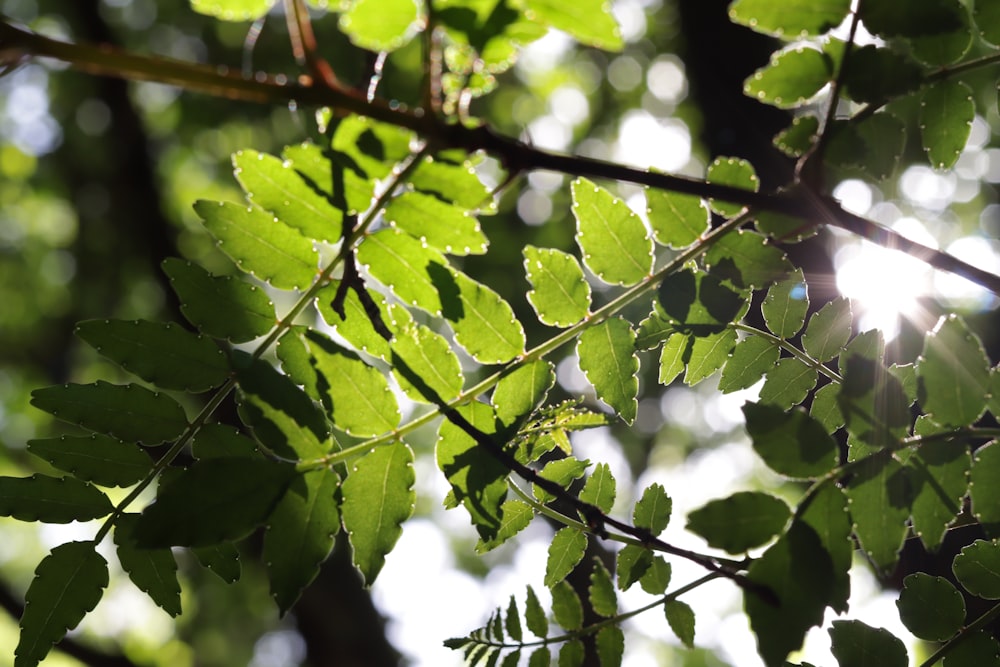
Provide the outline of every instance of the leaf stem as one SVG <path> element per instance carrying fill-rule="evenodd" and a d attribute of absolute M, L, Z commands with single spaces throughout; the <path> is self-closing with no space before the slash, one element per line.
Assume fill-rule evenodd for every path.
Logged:
<path fill-rule="evenodd" d="M 938 662 L 950 652 L 959 644 L 968 637 L 984 628 L 997 618 L 1000 617 L 1000 603 L 998 603 L 970 624 L 960 630 L 958 634 L 937 650 L 922 663 L 919 667 L 930 667 Z"/>
<path fill-rule="evenodd" d="M 838 373 L 796 347 L 786 340 L 767 331 L 752 326 L 737 322 L 730 325 L 733 329 L 755 335 L 767 339 L 775 345 L 788 352 L 808 366 L 819 372 L 838 384 L 843 382 L 843 377 Z"/>

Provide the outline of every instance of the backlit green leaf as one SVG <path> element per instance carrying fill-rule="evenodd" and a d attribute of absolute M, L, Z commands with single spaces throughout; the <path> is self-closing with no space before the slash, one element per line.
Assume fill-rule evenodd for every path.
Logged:
<path fill-rule="evenodd" d="M 559 650 L 558 667 L 581 667 L 584 663 L 586 652 L 585 645 L 578 639 L 573 639 L 562 644 Z"/>
<path fill-rule="evenodd" d="M 582 252 L 584 264 L 606 283 L 621 285 L 635 284 L 650 274 L 653 261 L 653 245 L 640 218 L 620 199 L 586 179 L 578 178 L 572 182 L 573 213 L 577 223 L 576 240 Z"/>
<path fill-rule="evenodd" d="M 844 378 L 837 397 L 840 411 L 846 422 L 850 434 L 860 442 L 875 450 L 885 447 L 906 434 L 910 424 L 908 403 L 899 381 L 885 370 L 880 361 L 849 352 L 840 359 Z M 852 451 L 849 458 L 853 460 L 859 457 Z M 849 349 L 855 345 L 853 341 Z"/>
<path fill-rule="evenodd" d="M 605 617 L 611 617 L 618 613 L 617 597 L 612 579 L 610 574 L 600 559 L 594 558 L 594 566 L 590 578 L 590 584 L 588 588 L 588 595 L 591 608 L 598 614 Z"/>
<path fill-rule="evenodd" d="M 680 271 L 669 276 L 663 280 L 658 292 L 659 302 L 669 322 L 676 330 L 701 336 L 723 331 L 730 322 L 734 321 L 746 305 L 743 295 L 723 283 L 718 277 L 701 272 L 689 271 Z"/>
<path fill-rule="evenodd" d="M 341 490 L 343 499 L 341 509 L 343 523 L 351 542 L 354 563 L 360 571 L 367 586 L 372 584 L 384 564 L 385 557 L 392 549 L 402 532 L 402 523 L 412 515 L 415 501 L 414 483 L 413 452 L 403 441 L 375 448 L 357 462 L 342 485 Z"/>
<path fill-rule="evenodd" d="M 993 541 L 977 540 L 971 544 L 963 548 L 958 556 L 953 560 L 953 571 L 956 577 L 965 589 L 974 595 L 989 600 L 995 600 L 1000 599 L 1000 545 Z"/>
<path fill-rule="evenodd" d="M 307 184 L 319 192 L 338 208 L 344 206 L 348 213 L 355 214 L 368 209 L 373 200 L 376 174 L 369 179 L 367 173 L 359 167 L 354 155 L 348 156 L 345 152 L 357 153 L 356 148 L 352 151 L 342 145 L 337 152 L 330 152 L 311 142 L 305 142 L 287 147 L 282 151 L 282 157 Z M 352 136 L 345 143 L 362 138 L 370 139 L 371 135 L 364 134 L 367 123 L 359 117 L 350 117 L 356 121 L 348 125 L 342 122 L 337 128 Z M 377 138 L 368 145 L 381 146 Z M 377 165 L 384 168 L 379 161 Z"/>
<path fill-rule="evenodd" d="M 515 641 L 521 642 L 523 638 L 522 625 L 521 627 L 519 612 L 515 598 L 512 594 L 505 615 L 505 628 L 509 637 Z"/>
<path fill-rule="evenodd" d="M 576 566 L 582 560 L 587 544 L 587 536 L 577 528 L 565 527 L 557 531 L 549 548 L 544 583 L 551 588 L 563 580 Z"/>
<path fill-rule="evenodd" d="M 448 254 L 457 255 L 482 254 L 486 252 L 488 242 L 477 219 L 466 211 L 442 201 L 434 196 L 418 192 L 406 192 L 392 200 L 384 212 L 385 220 L 395 227 Z"/>
<path fill-rule="evenodd" d="M 618 553 L 616 561 L 616 567 L 619 589 L 624 591 L 631 587 L 635 582 L 640 580 L 653 566 L 654 559 L 653 554 L 650 550 L 638 545 L 629 544 L 623 547 Z"/>
<path fill-rule="evenodd" d="M 720 332 L 702 336 L 692 337 L 690 349 L 688 354 L 687 369 L 684 380 L 685 384 L 692 386 L 716 373 L 728 360 L 730 354 L 737 342 L 737 334 L 735 330 L 727 329 Z"/>
<path fill-rule="evenodd" d="M 909 41 L 913 55 L 922 62 L 931 65 L 948 65 L 956 62 L 968 53 L 973 43 L 973 32 L 968 11 L 961 0 L 944 0 L 942 4 L 947 6 L 950 14 L 957 20 L 959 27 L 941 33 L 911 37 Z"/>
<path fill-rule="evenodd" d="M 907 135 L 905 125 L 891 113 L 883 112 L 875 114 L 857 125 L 857 133 L 866 148 L 865 159 L 861 167 L 870 177 L 883 181 L 893 175 L 905 148 Z"/>
<path fill-rule="evenodd" d="M 357 46 L 374 52 L 392 51 L 404 45 L 419 31 L 418 23 L 421 13 L 416 0 L 353 0 L 340 18 L 339 27 Z"/>
<path fill-rule="evenodd" d="M 550 326 L 567 327 L 579 322 L 588 313 L 591 302 L 591 289 L 584 277 L 583 271 L 575 257 L 562 251 L 526 245 L 523 250 L 525 271 L 532 288 L 528 293 L 527 297 L 541 322 Z"/>
<path fill-rule="evenodd" d="M 181 302 L 181 311 L 187 319 L 204 333 L 214 337 L 227 339 L 235 343 L 246 342 L 269 332 L 277 322 L 273 304 L 264 291 L 233 276 L 215 277 L 196 264 L 173 258 L 167 258 L 162 266 Z"/>
<path fill-rule="evenodd" d="M 177 565 L 172 552 L 169 548 L 143 549 L 137 546 L 132 536 L 138 516 L 134 514 L 123 514 L 115 521 L 114 536 L 119 562 L 137 588 L 146 593 L 160 607 L 172 616 L 178 616 L 181 612 L 181 588 L 177 578 Z"/>
<path fill-rule="evenodd" d="M 75 628 L 85 615 L 96 606 L 109 582 L 107 562 L 96 550 L 93 541 L 65 543 L 54 548 L 39 564 L 35 571 L 35 575 L 25 595 L 25 606 L 20 621 L 21 632 L 18 644 L 14 651 L 14 667 L 34 667 L 45 657 L 53 645 L 64 637 L 67 631 Z"/>
<path fill-rule="evenodd" d="M 972 513 L 982 526 L 987 535 L 993 538 L 1000 537 L 1000 444 L 995 440 L 976 450 L 970 474 L 969 494 L 972 502 Z"/>
<path fill-rule="evenodd" d="M 151 470 L 153 462 L 149 455 L 137 446 L 108 436 L 93 434 L 89 436 L 61 436 L 57 438 L 30 440 L 27 445 L 28 451 L 47 461 L 57 469 L 70 473 L 76 478 L 104 486 L 129 486 L 138 482 Z"/>
<path fill-rule="evenodd" d="M 555 382 L 555 373 L 551 363 L 543 360 L 536 360 L 517 367 L 514 371 L 501 378 L 493 392 L 492 400 L 498 419 L 507 427 L 513 426 L 533 412 L 543 401 Z"/>
<path fill-rule="evenodd" d="M 953 3 L 946 0 L 914 0 L 907 5 L 908 12 L 898 12 L 898 6 L 891 0 L 867 0 L 860 10 L 860 16 L 869 31 L 888 37 L 897 36 L 914 37 L 936 35 L 958 29 L 962 24 Z"/>
<path fill-rule="evenodd" d="M 790 0 L 777 5 L 767 0 L 738 0 L 729 7 L 729 16 L 733 21 L 752 28 L 757 31 L 788 39 L 794 39 L 801 36 L 821 34 L 839 25 L 847 15 L 851 4 L 849 0 Z"/>
<path fill-rule="evenodd" d="M 597 648 L 598 656 L 601 667 L 621 667 L 624 650 L 624 634 L 621 628 L 616 625 L 610 625 L 604 627 L 598 631 L 595 637 L 595 641 Z"/>
<path fill-rule="evenodd" d="M 785 339 L 791 338 L 802 328 L 809 305 L 808 291 L 801 268 L 796 270 L 784 280 L 774 283 L 770 288 L 760 308 L 769 329 L 778 336 Z"/>
<path fill-rule="evenodd" d="M 705 202 L 699 197 L 655 189 L 647 189 L 645 193 L 647 202 L 647 213 L 656 242 L 674 248 L 684 248 L 695 242 L 710 228 L 710 212 Z"/>
<path fill-rule="evenodd" d="M 941 577 L 915 572 L 904 579 L 904 587 L 896 603 L 902 621 L 909 631 L 921 639 L 940 642 L 945 641 L 952 637 L 964 623 L 966 615 L 966 607 L 961 594 L 949 581 Z"/>
<path fill-rule="evenodd" d="M 508 469 L 475 441 L 470 435 L 446 418 L 439 427 L 439 435 L 436 447 L 436 459 L 438 466 L 450 483 L 455 498 L 465 506 L 481 538 L 485 541 L 491 540 L 497 535 L 502 523 L 502 505 L 506 497 Z M 496 432 L 496 418 L 491 407 L 482 403 L 472 403 L 456 409 L 474 428 L 487 436 L 493 436 Z"/>
<path fill-rule="evenodd" d="M 805 331 L 802 336 L 802 344 L 805 351 L 818 361 L 822 362 L 830 360 L 837 356 L 850 337 L 851 333 L 852 316 L 850 302 L 842 297 L 838 297 L 824 306 L 810 317 Z"/>
<path fill-rule="evenodd" d="M 510 305 L 492 289 L 458 271 L 453 271 L 448 277 L 442 276 L 437 283 L 442 295 L 443 315 L 449 322 L 455 334 L 455 341 L 478 362 L 486 364 L 507 362 L 524 352 L 525 336 L 522 325 L 516 318 Z"/>
<path fill-rule="evenodd" d="M 164 394 L 152 391 L 138 385 L 113 385 L 103 381 L 98 381 L 92 385 L 69 384 L 38 389 L 32 392 L 31 404 L 65 421 L 76 424 L 96 432 L 111 435 L 122 440 L 141 442 L 147 445 L 153 445 L 177 437 L 187 427 L 187 419 L 183 409 L 175 400 Z"/>
<path fill-rule="evenodd" d="M 571 585 L 564 580 L 560 580 L 551 586 L 552 602 L 552 609 L 554 620 L 564 629 L 570 631 L 581 629 L 583 621 L 583 608 L 580 598 Z"/>
<path fill-rule="evenodd" d="M 235 152 L 232 159 L 236 177 L 247 194 L 248 199 L 261 208 L 271 212 L 287 225 L 296 229 L 305 237 L 334 243 L 340 240 L 342 233 L 343 213 L 332 205 L 329 199 L 312 187 L 294 167 L 294 163 L 263 153 L 251 150 Z"/>
<path fill-rule="evenodd" d="M 540 638 L 546 638 L 548 631 L 548 622 L 544 611 L 532 587 L 528 585 L 527 590 L 525 613 L 526 627 L 536 636 Z"/>
<path fill-rule="evenodd" d="M 860 665 L 878 665 L 882 667 L 906 667 L 909 663 L 906 649 L 901 640 L 884 628 L 873 628 L 859 621 L 835 620 L 829 632 L 832 643 L 832 652 L 841 667 L 856 667 Z"/>
<path fill-rule="evenodd" d="M 736 344 L 729 359 L 726 363 L 718 388 L 723 394 L 747 388 L 757 383 L 767 373 L 773 368 L 779 357 L 780 349 L 770 341 L 760 336 L 751 335 Z"/>
<path fill-rule="evenodd" d="M 683 372 L 690 356 L 691 343 L 694 337 L 684 333 L 673 333 L 664 343 L 660 353 L 658 381 L 664 385 L 668 385 Z"/>
<path fill-rule="evenodd" d="M 907 520 L 910 514 L 911 491 L 905 470 L 897 461 L 883 456 L 869 459 L 857 468 L 847 487 L 847 491 L 855 532 L 863 550 L 876 567 L 887 572 L 895 563 L 908 531 Z"/>
<path fill-rule="evenodd" d="M 996 45 L 1000 44 L 1000 3 L 996 0 L 979 0 L 975 3 L 974 10 L 974 15 L 975 23 L 979 30 L 979 34 L 983 39 L 991 44 Z"/>
<path fill-rule="evenodd" d="M 648 568 L 640 579 L 640 587 L 647 593 L 654 595 L 662 595 L 665 591 L 670 582 L 672 574 L 672 569 L 670 564 L 661 556 L 658 555 L 653 557 L 652 561 Z"/>
<path fill-rule="evenodd" d="M 453 299 L 455 290 L 453 274 L 444 257 L 437 251 L 422 244 L 416 239 L 407 234 L 390 229 L 383 229 L 367 237 L 360 245 L 357 252 L 357 260 L 368 272 L 405 302 L 435 315 L 441 316 L 442 297 L 439 293 L 446 287 L 451 287 Z"/>
<path fill-rule="evenodd" d="M 640 499 L 636 504 L 633 511 L 633 517 L 636 527 L 648 529 L 654 536 L 659 535 L 668 525 L 672 509 L 672 501 L 661 484 L 653 483 L 645 489 Z"/>
<path fill-rule="evenodd" d="M 844 78 L 847 94 L 857 102 L 876 102 L 897 95 L 901 95 L 916 89 L 920 85 L 922 74 L 919 65 L 908 58 L 889 49 L 873 45 L 852 49 L 850 57 L 850 66 L 846 69 Z M 894 9 L 897 15 L 903 15 Z"/>
<path fill-rule="evenodd" d="M 318 273 L 318 256 L 311 241 L 297 231 L 262 210 L 224 202 L 199 201 L 193 206 L 221 250 L 246 272 L 281 289 L 303 289 L 309 286 Z"/>
<path fill-rule="evenodd" d="M 354 175 L 363 179 L 381 179 L 390 174 L 398 163 L 409 157 L 411 153 L 410 147 L 413 136 L 411 132 L 401 127 L 352 114 L 332 121 L 336 124 L 331 144 L 334 159 L 345 165 L 345 176 Z M 414 0 L 391 0 L 383 5 L 377 0 L 365 0 L 366 10 L 378 13 L 376 19 L 385 22 L 388 28 L 393 22 L 380 14 L 393 4 L 412 2 Z M 371 189 L 368 194 L 369 201 L 358 207 L 361 212 L 369 207 L 371 195 Z M 351 203 L 351 184 L 347 182 L 348 203 Z"/>
<path fill-rule="evenodd" d="M 75 333 L 97 351 L 131 373 L 164 389 L 175 389 L 193 392 L 205 391 L 225 382 L 230 370 L 227 356 L 214 341 L 202 335 L 191 333 L 174 323 L 157 323 L 141 320 L 89 320 L 78 323 Z"/>
<path fill-rule="evenodd" d="M 830 573 L 832 586 L 829 601 L 831 608 L 840 613 L 847 612 L 850 593 L 850 574 L 855 546 L 852 534 L 852 524 L 848 510 L 847 498 L 839 487 L 832 485 L 824 485 L 812 498 L 804 512 L 800 511 L 799 519 L 814 530 L 831 561 L 832 569 Z"/>
<path fill-rule="evenodd" d="M 24 521 L 36 521 L 48 523 L 68 523 L 74 521 L 85 521 L 106 516 L 114 510 L 114 506 L 103 492 L 90 484 L 71 477 L 59 478 L 38 474 L 28 477 L 0 477 L 0 515 Z"/>
<path fill-rule="evenodd" d="M 766 543 L 781 532 L 791 514 L 789 507 L 781 500 L 763 492 L 738 492 L 726 498 L 712 501 L 688 515 L 687 529 L 703 537 L 710 546 L 735 554 L 741 554 Z"/>
<path fill-rule="evenodd" d="M 815 142 L 819 129 L 819 119 L 813 115 L 796 116 L 789 126 L 777 134 L 773 140 L 773 144 L 781 151 L 791 157 L 800 157 L 809 151 Z"/>
<path fill-rule="evenodd" d="M 768 64 L 759 69 L 744 82 L 744 93 L 749 96 L 762 102 L 781 108 L 794 108 L 802 105 L 822 89 L 833 77 L 832 63 L 828 56 L 819 50 L 799 45 L 791 50 L 779 51 L 772 55 Z"/>
<path fill-rule="evenodd" d="M 194 11 L 228 21 L 250 21 L 255 20 L 266 14 L 274 4 L 276 0 L 190 0 L 191 7 Z"/>
<path fill-rule="evenodd" d="M 549 461 L 539 473 L 542 478 L 553 482 L 564 488 L 568 488 L 573 481 L 582 477 L 590 463 L 586 460 L 581 461 L 571 456 L 565 458 Z M 538 501 L 544 503 L 550 502 L 556 498 L 536 484 L 533 487 L 533 492 Z"/>
<path fill-rule="evenodd" d="M 345 317 L 334 311 L 332 305 L 340 283 L 335 281 L 328 286 L 322 289 L 317 296 L 318 308 L 324 319 L 334 330 L 357 350 L 385 360 L 390 359 L 390 345 L 374 327 L 371 317 L 366 311 L 357 293 L 352 289 L 347 290 L 343 303 Z M 412 323 L 412 317 L 405 307 L 397 303 L 387 304 L 386 297 L 373 290 L 368 290 L 368 294 L 371 298 L 383 323 L 394 335 Z"/>
<path fill-rule="evenodd" d="M 627 321 L 620 318 L 613 318 L 585 330 L 579 339 L 577 350 L 581 368 L 601 399 L 615 410 L 625 422 L 631 424 L 636 417 L 638 384 L 637 376 L 639 362 L 634 350 L 635 335 Z"/>
<path fill-rule="evenodd" d="M 826 473 L 838 463 L 840 449 L 820 423 L 800 410 L 787 411 L 774 405 L 748 402 L 743 407 L 747 431 L 751 437 L 754 449 L 770 468 L 781 474 L 802 479 L 818 477 Z"/>
<path fill-rule="evenodd" d="M 518 500 L 508 499 L 502 503 L 500 510 L 501 518 L 500 524 L 495 536 L 490 539 L 480 539 L 476 546 L 476 552 L 482 554 L 499 546 L 528 526 L 534 517 L 534 512 L 530 505 Z"/>
<path fill-rule="evenodd" d="M 607 463 L 599 463 L 588 477 L 579 496 L 581 501 L 592 504 L 604 513 L 609 513 L 613 507 L 616 495 L 616 482 Z"/>
<path fill-rule="evenodd" d="M 761 288 L 782 278 L 793 269 L 784 252 L 775 246 L 770 244 L 764 236 L 751 231 L 737 230 L 726 235 L 711 247 L 705 257 L 706 266 L 712 274 L 729 281 L 738 288 Z"/>
<path fill-rule="evenodd" d="M 403 390 L 411 399 L 427 403 L 434 402 L 433 398 L 424 394 L 427 388 L 442 400 L 449 401 L 458 396 L 462 389 L 464 381 L 459 360 L 445 338 L 426 327 L 412 322 L 397 334 L 392 344 L 393 373 Z M 400 362 L 408 368 L 410 372 L 404 373 Z"/>
<path fill-rule="evenodd" d="M 818 377 L 816 369 L 806 364 L 796 357 L 787 357 L 779 360 L 775 366 L 769 371 L 759 396 L 761 402 L 775 405 L 787 409 L 802 402 L 816 384 Z"/>
<path fill-rule="evenodd" d="M 435 195 L 444 201 L 451 202 L 462 208 L 486 214 L 496 213 L 496 206 L 490 191 L 478 177 L 470 161 L 453 162 L 443 157 L 427 157 L 420 164 L 409 179 L 409 183 L 418 191 Z"/>
<path fill-rule="evenodd" d="M 264 539 L 263 558 L 267 566 L 271 592 L 281 613 L 286 613 L 298 599 L 302 591 L 318 574 L 320 565 L 328 556 L 333 546 L 334 537 L 340 528 L 340 516 L 335 496 L 341 480 L 336 472 L 328 467 L 307 472 L 293 483 L 275 508 L 269 519 Z"/>
<path fill-rule="evenodd" d="M 968 490 L 971 461 L 968 450 L 963 441 L 945 441 L 925 442 L 906 459 L 910 472 L 910 482 L 913 487 L 912 522 L 914 531 L 928 550 L 936 550 L 944 538 L 948 527 L 962 510 L 963 500 Z M 919 435 L 929 434 L 929 430 L 920 429 L 918 422 Z"/>
<path fill-rule="evenodd" d="M 755 191 L 759 189 L 760 181 L 753 166 L 747 160 L 731 157 L 717 157 L 708 167 L 706 173 L 706 180 L 712 184 L 729 186 L 750 191 Z M 726 202 L 712 199 L 709 203 L 712 209 L 717 213 L 726 217 L 732 217 L 738 214 L 744 207 L 740 204 Z"/>
<path fill-rule="evenodd" d="M 243 538 L 265 521 L 297 474 L 294 465 L 263 459 L 237 457 L 202 460 L 184 470 L 158 491 L 156 501 L 144 509 L 135 527 L 134 534 L 136 543 L 143 548 L 178 546 L 200 547 Z"/>
<path fill-rule="evenodd" d="M 971 88 L 963 82 L 946 80 L 929 87 L 924 94 L 921 103 L 920 121 L 922 144 L 930 162 L 936 169 L 948 169 L 956 162 L 967 141 L 975 114 L 975 106 Z"/>
<path fill-rule="evenodd" d="M 232 542 L 223 542 L 211 546 L 192 548 L 191 551 L 195 556 L 200 564 L 212 572 L 226 583 L 230 584 L 239 580 L 241 575 L 241 566 L 240 553 Z"/>
<path fill-rule="evenodd" d="M 664 610 L 667 621 L 675 635 L 680 639 L 683 644 L 689 648 L 693 648 L 695 632 L 695 615 L 690 606 L 679 600 L 670 600 L 664 606 Z"/>
<path fill-rule="evenodd" d="M 610 3 L 605 0 L 524 0 L 525 13 L 528 18 L 551 26 L 567 33 L 581 43 L 608 51 L 620 51 L 624 45 L 619 27 L 611 11 Z"/>
<path fill-rule="evenodd" d="M 918 397 L 922 406 L 934 421 L 943 425 L 959 427 L 969 425 L 978 419 L 985 410 L 987 396 L 990 390 L 990 372 L 989 363 L 980 341 L 969 329 L 963 320 L 955 315 L 941 317 L 935 327 L 925 339 L 923 351 L 915 366 L 919 381 Z"/>

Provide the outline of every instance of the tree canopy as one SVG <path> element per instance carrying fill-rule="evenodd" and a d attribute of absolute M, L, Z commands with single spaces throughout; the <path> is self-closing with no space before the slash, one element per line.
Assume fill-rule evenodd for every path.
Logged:
<path fill-rule="evenodd" d="M 5 367 L 0 374 L 0 513 L 12 547 L 0 550 L 0 600 L 17 623 L 4 664 L 31 667 L 64 653 L 87 665 L 442 664 L 412 641 L 414 627 L 460 665 L 764 664 L 990 665 L 1000 663 L 996 618 L 1000 615 L 1000 471 L 997 211 L 1000 1 L 862 0 L 742 0 L 689 3 L 663 0 L 192 0 L 167 7 L 146 0 L 8 1 L 0 4 L 0 59 L 5 122 L 0 129 L 0 286 Z M 418 598 L 412 609 L 462 608 L 461 585 L 489 580 L 492 610 L 456 629 L 435 626 L 434 614 L 383 620 L 387 596 Z M 732 599 L 757 656 L 741 656 L 705 599 Z M 893 619 L 863 617 L 856 591 L 868 572 L 894 599 Z M 428 573 L 436 545 L 461 579 Z M 120 618 L 139 593 L 159 610 Z M 426 541 L 404 551 L 395 550 L 414 531 Z"/>

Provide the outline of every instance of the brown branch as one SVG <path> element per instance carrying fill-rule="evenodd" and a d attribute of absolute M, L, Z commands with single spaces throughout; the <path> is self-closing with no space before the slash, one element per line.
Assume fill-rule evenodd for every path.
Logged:
<path fill-rule="evenodd" d="M 276 78 L 248 79 L 226 70 L 169 59 L 144 56 L 107 47 L 72 44 L 44 37 L 0 20 L 0 53 L 18 59 L 26 55 L 55 58 L 85 72 L 94 74 L 177 85 L 188 90 L 259 103 L 295 103 L 301 105 L 333 107 L 417 132 L 438 146 L 491 153 L 512 170 L 550 170 L 569 175 L 621 181 L 711 199 L 717 199 L 799 218 L 809 222 L 842 228 L 882 246 L 906 252 L 940 270 L 951 271 L 1000 295 L 1000 278 L 945 253 L 916 243 L 874 222 L 844 210 L 837 201 L 802 184 L 787 190 L 775 192 L 757 192 L 680 176 L 658 173 L 585 157 L 550 153 L 498 134 L 486 125 L 472 127 L 444 122 L 419 110 L 403 110 L 379 98 L 369 101 L 355 90 L 283 82 Z"/>

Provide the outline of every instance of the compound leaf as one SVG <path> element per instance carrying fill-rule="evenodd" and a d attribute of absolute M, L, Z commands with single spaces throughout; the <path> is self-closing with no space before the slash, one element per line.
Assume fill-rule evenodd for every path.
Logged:
<path fill-rule="evenodd" d="M 753 166 L 747 160 L 730 157 L 717 157 L 708 167 L 706 173 L 706 181 L 716 185 L 723 185 L 755 192 L 759 189 L 760 181 Z M 733 217 L 743 210 L 744 205 L 712 199 L 709 203 L 712 209 L 720 215 L 727 217 Z"/>
<path fill-rule="evenodd" d="M 818 375 L 816 369 L 806 364 L 798 358 L 788 357 L 779 360 L 768 373 L 764 384 L 760 391 L 759 398 L 761 402 L 772 404 L 787 409 L 802 402 L 817 383 Z"/>
<path fill-rule="evenodd" d="M 878 568 L 888 571 L 895 563 L 908 530 L 907 521 L 910 514 L 911 492 L 906 473 L 902 465 L 895 460 L 882 456 L 872 458 L 860 464 L 848 485 L 847 490 L 855 533 L 865 553 Z"/>
<path fill-rule="evenodd" d="M 711 273 L 728 281 L 740 289 L 761 288 L 780 279 L 794 269 L 782 250 L 768 243 L 766 237 L 755 232 L 744 230 L 737 230 L 736 232 L 727 234 L 711 247 L 705 257 L 705 263 Z"/>
<path fill-rule="evenodd" d="M 592 504 L 604 513 L 609 513 L 613 507 L 616 495 L 616 482 L 607 463 L 599 463 L 588 477 L 579 496 L 581 501 Z"/>
<path fill-rule="evenodd" d="M 617 614 L 618 609 L 616 591 L 610 574 L 600 559 L 595 558 L 588 589 L 589 602 L 592 609 L 598 614 L 605 617 L 611 617 Z"/>
<path fill-rule="evenodd" d="M 428 396 L 425 392 L 430 391 L 443 401 L 449 401 L 460 395 L 464 382 L 459 360 L 447 341 L 439 334 L 422 325 L 411 322 L 396 335 L 392 343 L 393 374 L 408 397 L 414 400 L 427 403 L 434 403 L 433 396 Z"/>
<path fill-rule="evenodd" d="M 579 596 L 570 584 L 562 579 L 551 586 L 553 619 L 564 629 L 570 631 L 579 630 L 583 622 L 583 607 Z"/>
<path fill-rule="evenodd" d="M 508 428 L 516 425 L 533 412 L 543 401 L 555 382 L 555 373 L 551 363 L 543 360 L 536 360 L 520 366 L 499 380 L 492 396 L 492 400 L 498 419 Z"/>
<path fill-rule="evenodd" d="M 449 277 L 441 276 L 438 288 L 442 290 L 443 315 L 449 322 L 455 334 L 455 341 L 478 362 L 485 364 L 507 362 L 524 352 L 525 336 L 522 325 L 516 318 L 510 305 L 492 289 L 460 272 L 454 270 Z"/>

